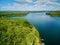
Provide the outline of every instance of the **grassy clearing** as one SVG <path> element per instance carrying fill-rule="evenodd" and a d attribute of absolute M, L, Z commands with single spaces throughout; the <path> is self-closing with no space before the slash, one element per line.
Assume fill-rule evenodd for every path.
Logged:
<path fill-rule="evenodd" d="M 47 15 L 54 16 L 60 16 L 60 11 L 53 11 L 46 13 Z"/>
<path fill-rule="evenodd" d="M 38 43 L 37 39 L 39 36 L 39 34 L 35 27 L 30 23 L 26 20 L 21 18 L 0 18 L 0 45 L 38 45 Z"/>
<path fill-rule="evenodd" d="M 8 11 L 1 11 L 0 13 L 0 17 L 3 16 L 19 16 L 26 15 L 30 12 L 23 11 L 25 12 L 21 11 L 10 11 L 12 12 Z"/>

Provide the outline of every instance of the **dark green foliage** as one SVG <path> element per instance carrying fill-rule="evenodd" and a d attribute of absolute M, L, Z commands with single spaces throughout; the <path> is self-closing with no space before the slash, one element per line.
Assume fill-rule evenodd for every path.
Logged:
<path fill-rule="evenodd" d="M 25 28 L 26 27 L 30 26 L 28 27 L 31 28 L 34 26 L 32 24 L 26 21 L 24 23 Z"/>

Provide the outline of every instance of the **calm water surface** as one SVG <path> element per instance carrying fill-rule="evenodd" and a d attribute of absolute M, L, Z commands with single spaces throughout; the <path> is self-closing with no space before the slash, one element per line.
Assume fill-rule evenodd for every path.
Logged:
<path fill-rule="evenodd" d="M 25 16 L 17 17 L 12 17 L 15 18 L 24 18 L 31 22 L 37 29 L 39 32 L 42 39 L 44 39 L 44 41 L 45 45 L 60 45 L 60 17 L 55 17 L 57 16 L 52 17 L 48 15 L 47 15 L 44 13 L 31 13 Z"/>

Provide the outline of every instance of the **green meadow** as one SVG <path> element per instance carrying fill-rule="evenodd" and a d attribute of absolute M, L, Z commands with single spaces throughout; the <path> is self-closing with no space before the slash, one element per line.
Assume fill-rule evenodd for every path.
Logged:
<path fill-rule="evenodd" d="M 60 11 L 53 11 L 46 13 L 47 15 L 54 16 L 60 16 Z"/>
<path fill-rule="evenodd" d="M 3 16 L 19 16 L 26 15 L 30 12 L 24 11 L 0 11 L 0 17 Z"/>

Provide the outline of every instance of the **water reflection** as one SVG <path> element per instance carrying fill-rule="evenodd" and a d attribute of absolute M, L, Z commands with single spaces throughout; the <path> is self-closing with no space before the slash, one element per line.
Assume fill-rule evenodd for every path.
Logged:
<path fill-rule="evenodd" d="M 59 45 L 60 43 L 60 17 L 52 17 L 48 15 L 47 15 L 44 13 L 31 13 L 25 16 L 19 17 L 17 18 L 24 18 L 31 22 L 38 30 L 39 31 L 41 36 L 44 40 L 44 41 L 43 45 L 44 45 L 45 42 L 45 45 Z"/>
<path fill-rule="evenodd" d="M 45 45 L 55 45 L 59 44 L 60 40 L 59 41 L 60 37 L 60 34 L 59 36 L 60 32 L 60 17 L 52 17 L 48 15 L 45 15 L 45 13 L 31 13 L 25 17 L 27 19 L 34 24 L 40 33 L 42 38 L 44 39 Z"/>

